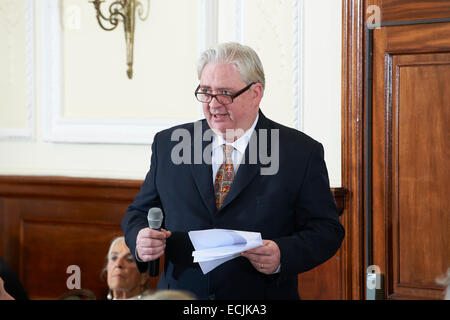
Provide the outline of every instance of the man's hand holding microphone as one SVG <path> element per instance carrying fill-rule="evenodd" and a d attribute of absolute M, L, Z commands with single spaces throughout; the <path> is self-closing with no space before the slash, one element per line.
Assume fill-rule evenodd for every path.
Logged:
<path fill-rule="evenodd" d="M 140 230 L 137 236 L 136 243 L 136 249 L 137 259 L 143 262 L 150 262 L 150 276 L 158 276 L 159 272 L 159 257 L 164 254 L 166 243 L 166 239 L 171 236 L 171 232 L 160 228 L 163 220 L 163 214 L 160 208 L 151 208 L 148 213 L 149 228 L 145 228 Z"/>

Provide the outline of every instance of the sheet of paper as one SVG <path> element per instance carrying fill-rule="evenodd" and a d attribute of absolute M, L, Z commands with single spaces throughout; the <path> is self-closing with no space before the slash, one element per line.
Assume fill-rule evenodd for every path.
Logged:
<path fill-rule="evenodd" d="M 194 262 L 198 262 L 204 274 L 207 273 L 223 263 L 239 256 L 241 252 L 255 248 L 262 245 L 261 233 L 223 229 L 209 229 L 207 230 L 192 231 L 188 233 L 195 250 L 192 254 L 194 258 Z"/>

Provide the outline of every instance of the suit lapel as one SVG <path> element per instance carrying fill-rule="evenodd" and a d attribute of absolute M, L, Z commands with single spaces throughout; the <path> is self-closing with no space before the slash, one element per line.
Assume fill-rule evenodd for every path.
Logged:
<path fill-rule="evenodd" d="M 192 170 L 193 177 L 198 189 L 205 204 L 211 214 L 215 214 L 216 210 L 215 197 L 213 184 L 212 169 L 211 160 L 209 163 L 205 163 L 203 157 L 203 153 L 204 151 L 212 141 L 212 140 L 203 141 L 204 132 L 209 129 L 206 119 L 202 121 L 201 131 L 194 126 L 194 131 L 198 130 L 198 131 L 194 133 L 193 143 L 191 145 L 191 151 L 192 159 L 195 160 L 195 153 L 197 153 L 197 157 L 199 157 L 199 152 L 202 154 L 201 163 L 197 164 L 194 160 L 194 164 L 190 166 Z M 199 141 L 195 142 L 195 138 L 196 139 L 201 139 L 201 150 L 196 150 L 196 143 L 199 143 Z"/>

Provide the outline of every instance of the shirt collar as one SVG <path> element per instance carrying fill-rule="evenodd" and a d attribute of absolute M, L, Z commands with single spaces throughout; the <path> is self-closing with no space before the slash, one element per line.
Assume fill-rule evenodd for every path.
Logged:
<path fill-rule="evenodd" d="M 254 122 L 250 128 L 244 134 L 244 135 L 239 138 L 232 143 L 228 143 L 224 140 L 222 136 L 218 135 L 214 135 L 213 138 L 213 149 L 220 147 L 224 144 L 231 145 L 242 154 L 244 154 L 246 148 L 253 132 L 254 132 L 257 123 L 259 118 L 259 112 Z"/>

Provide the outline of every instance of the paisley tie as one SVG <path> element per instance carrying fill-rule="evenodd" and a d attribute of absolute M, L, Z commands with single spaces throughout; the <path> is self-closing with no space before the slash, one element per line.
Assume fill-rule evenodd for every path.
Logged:
<path fill-rule="evenodd" d="M 220 209 L 230 189 L 233 182 L 235 176 L 233 164 L 232 159 L 232 154 L 234 147 L 230 145 L 223 145 L 224 158 L 225 160 L 220 167 L 217 172 L 214 186 L 216 202 L 216 208 Z"/>

